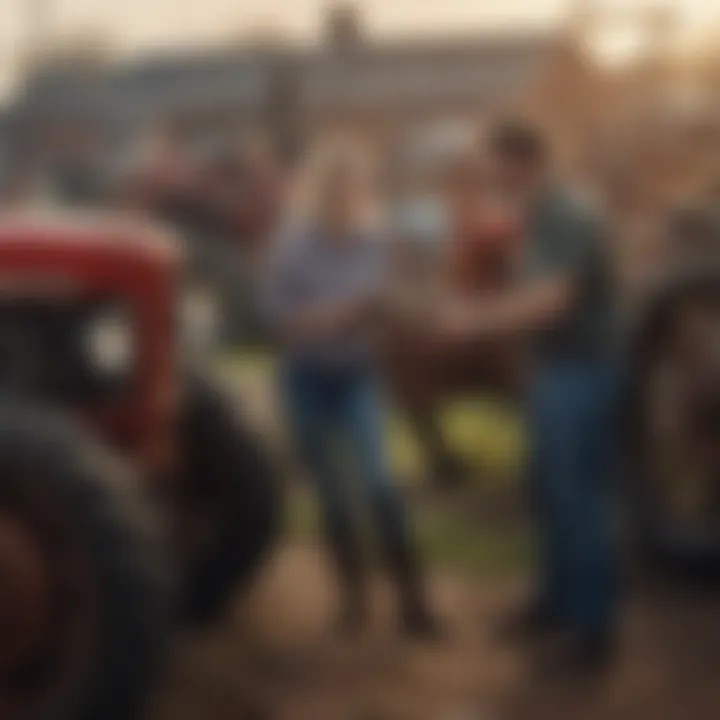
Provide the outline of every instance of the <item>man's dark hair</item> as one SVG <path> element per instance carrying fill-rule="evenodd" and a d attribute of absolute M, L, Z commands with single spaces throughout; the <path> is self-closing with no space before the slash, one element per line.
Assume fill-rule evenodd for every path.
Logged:
<path fill-rule="evenodd" d="M 546 141 L 540 129 L 531 123 L 519 120 L 507 120 L 500 123 L 490 132 L 490 149 L 500 157 L 529 164 L 538 164 L 545 161 L 547 153 L 547 146 Z"/>

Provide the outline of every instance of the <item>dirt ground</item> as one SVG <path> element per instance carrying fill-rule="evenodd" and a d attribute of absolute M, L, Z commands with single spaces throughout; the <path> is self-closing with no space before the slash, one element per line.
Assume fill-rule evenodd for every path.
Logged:
<path fill-rule="evenodd" d="M 602 681 L 581 684 L 549 679 L 543 672 L 542 654 L 502 643 L 493 630 L 494 622 L 523 595 L 518 582 L 437 570 L 431 579 L 432 596 L 449 629 L 449 638 L 434 646 L 401 640 L 393 630 L 392 601 L 387 587 L 378 582 L 373 626 L 358 639 L 341 638 L 331 631 L 335 605 L 334 586 L 320 551 L 310 542 L 296 540 L 278 553 L 249 597 L 239 599 L 226 621 L 208 633 L 179 638 L 167 676 L 147 720 L 715 720 L 720 717 L 720 595 L 656 587 L 634 592 L 625 609 L 617 665 Z M 251 382 L 243 394 L 244 406 L 272 435 L 278 423 L 264 382 Z"/>
<path fill-rule="evenodd" d="M 330 630 L 334 606 L 333 585 L 317 548 L 297 543 L 280 552 L 251 596 L 239 602 L 225 623 L 211 633 L 180 639 L 166 682 L 148 720 L 550 720 L 712 720 L 720 716 L 720 685 L 716 682 L 720 654 L 720 598 L 697 594 L 648 591 L 628 604 L 618 665 L 603 681 L 581 685 L 544 678 L 537 655 L 499 643 L 492 623 L 519 593 L 508 581 L 503 587 L 491 587 L 448 575 L 435 576 L 432 585 L 434 599 L 449 627 L 449 637 L 437 646 L 402 641 L 393 631 L 392 605 L 386 588 L 377 584 L 375 624 L 359 639 L 340 638 Z"/>

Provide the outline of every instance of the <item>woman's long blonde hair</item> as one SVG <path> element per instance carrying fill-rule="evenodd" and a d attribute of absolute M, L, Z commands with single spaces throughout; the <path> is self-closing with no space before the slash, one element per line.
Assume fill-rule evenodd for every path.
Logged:
<path fill-rule="evenodd" d="M 288 214 L 291 222 L 314 226 L 322 222 L 323 214 L 328 210 L 323 206 L 338 181 L 349 181 L 361 184 L 366 195 L 364 206 L 360 211 L 356 220 L 359 229 L 369 229 L 378 225 L 380 217 L 380 206 L 378 201 L 376 188 L 377 170 L 375 162 L 369 148 L 358 140 L 347 136 L 339 136 L 324 139 L 311 147 L 301 164 L 291 191 Z"/>

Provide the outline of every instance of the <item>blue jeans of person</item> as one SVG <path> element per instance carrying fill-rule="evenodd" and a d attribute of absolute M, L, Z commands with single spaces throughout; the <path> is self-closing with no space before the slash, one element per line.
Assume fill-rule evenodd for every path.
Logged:
<path fill-rule="evenodd" d="M 530 391 L 529 424 L 531 446 L 529 480 L 540 543 L 539 563 L 541 607 L 559 622 L 578 631 L 588 633 L 604 633 L 612 631 L 616 612 L 617 592 L 611 524 L 610 482 L 614 467 L 614 433 L 616 426 L 617 374 L 609 362 L 597 361 L 547 362 L 535 372 Z"/>
<path fill-rule="evenodd" d="M 357 534 L 356 518 L 347 489 L 348 461 L 352 463 L 379 539 L 384 558 L 405 593 L 418 593 L 415 561 L 412 554 L 403 504 L 399 490 L 393 485 L 390 475 L 384 437 L 385 412 L 381 384 L 372 369 L 365 366 L 319 366 L 297 361 L 286 361 L 281 368 L 281 393 L 294 438 L 318 491 L 325 533 L 343 579 L 353 585 L 357 584 L 363 571 L 361 544 Z"/>

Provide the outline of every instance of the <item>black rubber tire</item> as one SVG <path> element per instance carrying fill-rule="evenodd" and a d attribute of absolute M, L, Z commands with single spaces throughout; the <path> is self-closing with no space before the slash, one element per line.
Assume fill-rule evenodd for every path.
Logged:
<path fill-rule="evenodd" d="M 67 686 L 63 685 L 41 709 L 32 709 L 31 720 L 129 720 L 139 717 L 147 694 L 156 683 L 162 664 L 170 617 L 169 584 L 163 574 L 162 552 L 135 491 L 138 484 L 91 437 L 65 419 L 42 410 L 5 402 L 0 405 L 0 508 L 28 507 L 40 500 L 45 512 L 63 532 L 63 541 L 79 555 L 91 588 L 72 588 L 92 600 L 91 650 L 86 663 Z M 55 660 L 57 673 L 62 670 L 62 654 Z"/>
<path fill-rule="evenodd" d="M 697 534 L 690 527 L 683 533 L 671 527 L 660 506 L 653 478 L 646 468 L 646 459 L 652 450 L 648 445 L 644 414 L 652 366 L 676 308 L 685 300 L 695 297 L 712 297 L 720 300 L 720 266 L 711 263 L 702 268 L 695 266 L 678 269 L 672 277 L 665 279 L 652 295 L 637 319 L 628 357 L 624 404 L 626 497 L 628 504 L 631 542 L 634 555 L 648 568 L 701 582 L 715 582 L 720 580 L 720 528 L 717 535 Z"/>
<path fill-rule="evenodd" d="M 194 555 L 183 580 L 184 590 L 183 595 L 184 615 L 188 621 L 199 623 L 211 622 L 221 616 L 235 595 L 248 587 L 268 555 L 280 533 L 282 511 L 281 490 L 278 473 L 259 434 L 250 429 L 235 406 L 217 383 L 205 377 L 195 376 L 190 380 L 183 413 L 182 444 L 184 462 L 185 486 L 199 511 L 209 520 L 212 531 Z"/>

